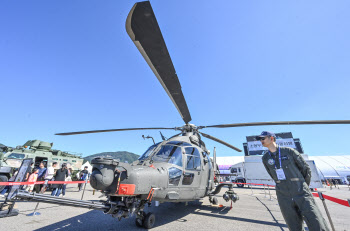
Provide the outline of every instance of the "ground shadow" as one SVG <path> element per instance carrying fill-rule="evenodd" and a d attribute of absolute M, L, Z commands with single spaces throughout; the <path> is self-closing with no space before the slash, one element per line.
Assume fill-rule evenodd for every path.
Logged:
<path fill-rule="evenodd" d="M 193 213 L 193 214 L 206 216 L 214 218 L 220 218 L 245 222 L 281 227 L 281 224 L 253 219 L 233 217 L 225 215 L 230 211 L 230 207 L 223 207 L 219 208 L 208 205 L 204 205 L 200 202 L 189 202 L 187 206 L 185 203 L 165 203 L 158 207 L 153 206 L 144 208 L 146 212 L 153 212 L 156 216 L 156 222 L 155 227 L 159 227 L 175 221 L 180 222 L 187 222 L 185 217 L 189 214 Z M 57 230 L 109 230 L 119 230 L 123 229 L 132 230 L 142 230 L 135 226 L 135 217 L 127 219 L 123 219 L 120 221 L 112 216 L 103 214 L 103 212 L 95 210 L 64 220 L 36 230 L 40 231 Z"/>

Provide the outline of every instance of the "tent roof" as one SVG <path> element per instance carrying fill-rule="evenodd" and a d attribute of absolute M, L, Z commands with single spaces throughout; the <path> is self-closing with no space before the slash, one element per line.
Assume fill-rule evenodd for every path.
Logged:
<path fill-rule="evenodd" d="M 315 161 L 315 164 L 322 178 L 337 178 L 342 177 L 346 178 L 347 175 L 350 175 L 350 155 L 345 155 L 347 156 L 309 156 L 309 159 Z"/>
<path fill-rule="evenodd" d="M 88 169 L 91 173 L 92 169 L 92 165 L 88 162 L 90 161 L 88 161 L 81 166 L 81 170 L 84 170 L 84 167 L 87 166 L 88 166 Z"/>

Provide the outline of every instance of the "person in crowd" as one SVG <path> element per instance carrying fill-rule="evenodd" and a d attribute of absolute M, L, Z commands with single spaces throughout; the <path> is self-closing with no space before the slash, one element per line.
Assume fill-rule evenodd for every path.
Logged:
<path fill-rule="evenodd" d="M 66 177 L 65 181 L 72 181 L 71 176 L 72 172 L 72 168 L 69 168 L 68 171 L 68 177 Z M 62 190 L 62 197 L 65 197 L 66 189 L 66 184 L 64 184 Z"/>
<path fill-rule="evenodd" d="M 12 176 L 9 180 L 10 181 L 15 181 L 17 175 L 19 170 L 19 168 L 14 168 L 14 172 Z"/>
<path fill-rule="evenodd" d="M 9 187 L 10 186 L 5 186 L 5 187 L 0 193 L 0 197 L 5 197 L 5 193 L 8 191 Z"/>
<path fill-rule="evenodd" d="M 43 193 L 47 190 L 48 186 L 48 183 L 50 180 L 51 182 L 55 173 L 55 169 L 57 166 L 57 162 L 53 162 L 51 167 L 48 167 L 44 178 L 45 182 L 41 190 L 41 193 Z"/>
<path fill-rule="evenodd" d="M 25 179 L 27 181 L 28 180 L 30 175 L 32 174 L 33 168 L 34 163 L 32 162 L 30 166 L 28 167 Z"/>
<path fill-rule="evenodd" d="M 39 169 L 38 168 L 34 168 L 32 171 L 32 172 L 29 177 L 27 182 L 35 182 L 37 181 Z M 32 185 L 28 185 L 26 189 L 28 192 L 32 192 L 34 188 L 34 185 L 36 184 L 30 184 Z"/>
<path fill-rule="evenodd" d="M 82 181 L 86 181 L 88 178 L 89 177 L 88 166 L 86 166 L 85 165 L 84 170 L 81 171 L 79 175 L 79 180 Z M 78 185 L 79 191 L 81 191 L 83 184 L 81 183 L 79 184 Z"/>
<path fill-rule="evenodd" d="M 297 231 L 303 231 L 303 220 L 304 219 L 310 231 L 328 231 L 329 229 L 327 224 L 310 191 L 309 186 L 311 179 L 311 171 L 309 166 L 300 154 L 294 149 L 286 147 L 282 147 L 276 144 L 276 138 L 275 134 L 271 132 L 263 131 L 260 136 L 257 136 L 256 139 L 261 141 L 262 145 L 269 150 L 262 156 L 262 161 L 268 173 L 276 183 L 276 192 L 279 205 L 283 216 L 290 230 Z"/>
<path fill-rule="evenodd" d="M 14 182 L 18 172 L 18 168 L 14 168 L 14 173 L 10 179 L 9 178 L 8 182 Z M 0 197 L 4 197 L 4 196 L 6 193 L 10 188 L 10 186 L 6 186 L 0 193 Z"/>
<path fill-rule="evenodd" d="M 38 176 L 37 181 L 44 181 L 44 180 L 46 173 L 47 169 L 45 167 L 44 162 L 40 162 L 38 172 Z M 43 186 L 43 184 L 37 184 L 39 185 L 35 185 L 34 190 L 35 188 L 36 193 L 39 193 L 41 190 Z"/>
<path fill-rule="evenodd" d="M 65 181 L 65 178 L 68 177 L 68 173 L 67 164 L 65 163 L 63 163 L 61 169 L 58 169 L 54 177 L 55 178 L 54 181 Z M 63 186 L 63 184 L 53 184 L 52 186 L 53 190 L 52 191 L 51 196 L 56 196 L 58 197 L 61 193 Z"/>

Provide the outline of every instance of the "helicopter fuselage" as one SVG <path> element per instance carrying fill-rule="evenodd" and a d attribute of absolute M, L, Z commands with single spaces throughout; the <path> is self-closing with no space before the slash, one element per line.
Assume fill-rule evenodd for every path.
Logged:
<path fill-rule="evenodd" d="M 103 192 L 110 197 L 115 197 L 136 196 L 140 199 L 149 201 L 154 200 L 162 202 L 175 202 L 197 200 L 206 196 L 211 192 L 214 187 L 214 174 L 212 162 L 205 148 L 204 143 L 200 144 L 200 137 L 191 133 L 184 133 L 183 136 L 178 136 L 151 146 L 139 159 L 131 164 L 125 163 L 121 163 L 116 160 L 101 158 L 97 158 L 92 161 L 93 166 L 93 170 L 90 182 L 92 187 Z"/>

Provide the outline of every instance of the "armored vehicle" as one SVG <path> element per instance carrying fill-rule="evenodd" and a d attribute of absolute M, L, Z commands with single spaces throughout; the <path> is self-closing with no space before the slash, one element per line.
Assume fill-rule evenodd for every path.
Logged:
<path fill-rule="evenodd" d="M 51 166 L 52 162 L 58 162 L 57 168 L 59 168 L 63 163 L 67 163 L 68 168 L 73 168 L 73 175 L 75 175 L 74 172 L 79 171 L 81 167 L 83 162 L 83 158 L 78 155 L 69 154 L 69 153 L 58 150 L 51 149 L 53 145 L 53 143 L 46 142 L 38 140 L 29 140 L 22 146 L 18 146 L 15 148 L 5 146 L 1 147 L 0 158 L 0 182 L 7 182 L 14 172 L 16 168 L 20 168 L 23 158 L 32 158 L 34 161 L 34 167 L 39 167 L 40 162 L 44 162 L 45 167 Z M 0 191 L 1 191 L 4 186 L 0 186 Z"/>

